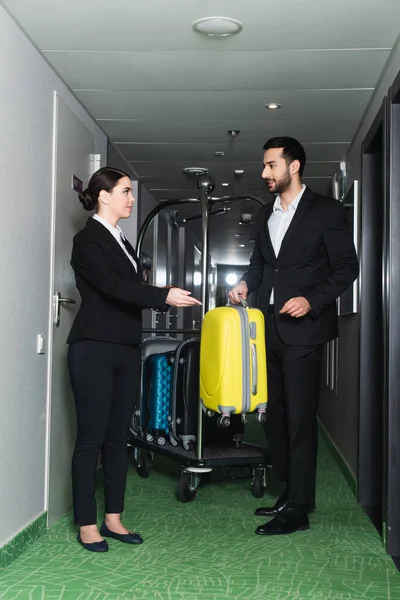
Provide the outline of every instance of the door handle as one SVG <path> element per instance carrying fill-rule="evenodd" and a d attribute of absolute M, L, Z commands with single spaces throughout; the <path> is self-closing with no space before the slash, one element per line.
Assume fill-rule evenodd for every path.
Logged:
<path fill-rule="evenodd" d="M 60 293 L 59 292 L 54 295 L 54 318 L 53 320 L 56 327 L 59 327 L 60 321 L 60 305 L 63 304 L 76 304 L 76 300 L 69 298 L 62 298 Z"/>

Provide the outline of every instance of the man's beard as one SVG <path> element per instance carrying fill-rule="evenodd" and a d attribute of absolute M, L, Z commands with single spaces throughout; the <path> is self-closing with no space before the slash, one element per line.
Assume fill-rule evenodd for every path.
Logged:
<path fill-rule="evenodd" d="M 292 182 L 292 177 L 289 169 L 289 167 L 283 177 L 279 180 L 272 180 L 274 181 L 274 185 L 270 192 L 275 195 L 280 195 L 284 193 L 291 186 Z"/>

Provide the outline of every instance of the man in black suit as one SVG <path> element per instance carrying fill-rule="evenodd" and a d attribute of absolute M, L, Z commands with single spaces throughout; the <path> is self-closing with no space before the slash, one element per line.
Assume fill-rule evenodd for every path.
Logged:
<path fill-rule="evenodd" d="M 237 303 L 252 292 L 257 291 L 257 304 L 265 314 L 269 397 L 265 428 L 274 471 L 276 478 L 285 484 L 285 490 L 274 506 L 256 509 L 257 516 L 275 517 L 271 521 L 257 528 L 256 533 L 262 535 L 284 534 L 309 528 L 308 512 L 315 507 L 315 488 L 317 445 L 317 414 L 323 345 L 338 336 L 336 300 L 355 280 L 359 271 L 358 261 L 343 207 L 339 201 L 313 193 L 301 180 L 306 160 L 304 149 L 298 141 L 288 137 L 272 138 L 265 144 L 262 177 L 276 198 L 261 209 L 258 218 L 258 231 L 249 267 L 238 284 L 229 293 L 231 301 Z"/>

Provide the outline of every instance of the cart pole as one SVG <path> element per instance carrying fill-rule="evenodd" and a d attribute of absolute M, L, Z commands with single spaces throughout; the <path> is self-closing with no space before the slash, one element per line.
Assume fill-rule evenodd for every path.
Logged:
<path fill-rule="evenodd" d="M 203 321 L 205 314 L 208 309 L 208 275 L 209 267 L 208 252 L 209 230 L 209 216 L 208 197 L 214 189 L 215 185 L 213 179 L 207 175 L 198 180 L 197 185 L 199 192 L 199 198 L 201 202 L 202 214 L 202 270 L 201 293 L 201 320 Z M 203 408 L 199 397 L 198 414 L 198 425 L 196 449 L 197 459 L 201 460 L 203 457 Z"/>

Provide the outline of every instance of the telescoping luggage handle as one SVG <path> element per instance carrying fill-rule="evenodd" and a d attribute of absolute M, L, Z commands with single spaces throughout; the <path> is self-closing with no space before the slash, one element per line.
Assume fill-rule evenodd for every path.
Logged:
<path fill-rule="evenodd" d="M 258 371 L 257 348 L 255 342 L 251 342 L 251 350 L 252 372 L 252 381 L 251 385 L 252 395 L 256 395 L 258 387 Z M 252 322 L 248 324 L 249 326 L 249 334 L 250 340 L 256 340 L 256 330 L 255 323 Z M 248 303 L 244 298 L 240 297 L 242 308 L 246 309 L 250 308 Z M 239 308 L 231 302 L 228 295 L 228 306 L 235 308 Z"/>

